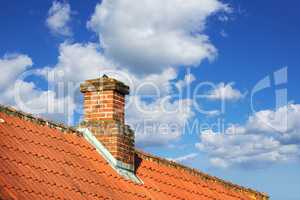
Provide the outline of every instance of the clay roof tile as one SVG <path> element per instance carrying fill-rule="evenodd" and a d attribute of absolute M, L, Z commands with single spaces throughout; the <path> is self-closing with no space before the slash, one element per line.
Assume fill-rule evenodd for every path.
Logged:
<path fill-rule="evenodd" d="M 0 144 L 0 199 L 95 199 L 144 199 L 168 199 L 235 200 L 263 200 L 268 199 L 268 195 L 230 183 L 176 163 L 136 150 L 136 157 L 138 164 L 136 174 L 142 180 L 144 184 L 137 184 L 120 176 L 84 138 L 81 133 L 69 127 L 44 120 L 10 108 L 0 106 L 0 133 L 1 137 Z"/>

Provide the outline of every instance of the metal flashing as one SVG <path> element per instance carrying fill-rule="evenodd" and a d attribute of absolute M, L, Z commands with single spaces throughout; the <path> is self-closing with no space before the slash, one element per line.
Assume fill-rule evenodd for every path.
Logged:
<path fill-rule="evenodd" d="M 89 129 L 85 128 L 79 128 L 78 131 L 80 131 L 83 135 L 86 140 L 92 145 L 93 145 L 96 149 L 102 156 L 118 174 L 119 174 L 127 179 L 131 180 L 136 183 L 139 184 L 143 184 L 142 180 L 135 175 L 135 170 L 133 165 L 127 164 L 121 161 L 115 159 L 112 155 L 98 139 L 93 135 Z"/>

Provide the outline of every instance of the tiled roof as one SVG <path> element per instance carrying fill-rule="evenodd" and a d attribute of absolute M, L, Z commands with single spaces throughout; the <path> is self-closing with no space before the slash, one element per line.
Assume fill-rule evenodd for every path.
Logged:
<path fill-rule="evenodd" d="M 0 105 L 0 199 L 119 199 L 150 199 L 161 200 L 174 199 L 181 200 L 185 199 L 198 200 L 243 200 L 268 199 L 267 195 L 238 186 L 189 168 L 136 150 L 136 174 L 142 180 L 144 184 L 137 184 L 118 175 L 101 156 L 84 138 L 81 133 L 73 129 L 37 118 Z"/>

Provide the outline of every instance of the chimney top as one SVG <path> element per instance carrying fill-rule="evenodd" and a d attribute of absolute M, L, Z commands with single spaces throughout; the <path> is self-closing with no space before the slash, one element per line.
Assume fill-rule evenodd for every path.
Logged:
<path fill-rule="evenodd" d="M 101 78 L 87 80 L 83 83 L 80 86 L 80 90 L 82 93 L 91 92 L 98 92 L 110 90 L 116 91 L 120 93 L 120 94 L 127 95 L 129 94 L 129 86 L 125 85 L 124 83 L 112 78 L 111 78 L 104 74 Z"/>

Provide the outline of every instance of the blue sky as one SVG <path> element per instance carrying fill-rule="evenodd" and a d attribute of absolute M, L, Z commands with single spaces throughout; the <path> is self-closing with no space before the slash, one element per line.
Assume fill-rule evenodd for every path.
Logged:
<path fill-rule="evenodd" d="M 81 119 L 81 98 L 78 89 L 71 96 L 66 84 L 71 83 L 75 85 L 87 78 L 95 78 L 105 72 L 111 73 L 123 78 L 121 72 L 127 74 L 130 78 L 133 90 L 129 101 L 133 102 L 127 109 L 127 120 L 136 130 L 138 147 L 160 156 L 173 159 L 206 172 L 255 189 L 266 192 L 275 200 L 298 200 L 300 196 L 298 189 L 300 182 L 299 160 L 300 156 L 300 96 L 298 90 L 300 39 L 300 14 L 298 10 L 300 2 L 293 0 L 244 1 L 230 0 L 220 2 L 216 0 L 190 1 L 189 6 L 183 7 L 178 3 L 174 3 L 174 9 L 181 8 L 179 12 L 172 12 L 168 3 L 161 5 L 160 1 L 154 0 L 145 7 L 145 0 L 135 4 L 129 0 L 127 6 L 116 3 L 109 6 L 97 0 L 84 1 L 30 1 L 0 0 L 0 71 L 0 103 L 12 105 L 55 120 L 76 125 Z M 142 135 L 145 130 L 145 121 L 151 125 L 176 123 L 178 130 L 165 134 L 158 134 Z M 254 94 L 253 102 L 251 105 L 251 93 L 260 80 L 270 77 L 271 86 Z M 208 127 L 188 132 L 185 126 L 190 126 L 195 122 Z M 39 113 L 35 108 L 49 107 L 48 96 L 52 97 L 54 112 L 50 109 Z M 137 108 L 136 104 L 145 105 L 151 111 L 146 113 Z M 58 96 L 58 83 L 63 83 L 64 95 Z M 227 133 L 231 124 L 234 124 L 236 136 Z M 18 94 L 12 89 L 19 80 L 21 90 Z M 195 105 L 214 112 L 208 113 L 199 112 Z M 287 79 L 281 84 L 276 84 L 276 71 L 280 79 Z M 55 75 L 53 82 L 46 74 L 46 69 Z M 160 105 L 175 111 L 170 114 L 164 110 L 160 110 Z M 219 130 L 214 125 L 220 121 L 225 130 Z M 22 106 L 15 97 L 19 96 L 26 103 Z M 288 122 L 286 130 L 283 123 L 285 112 Z M 207 82 L 215 87 L 202 87 L 198 87 Z M 223 101 L 226 106 L 224 111 L 220 112 L 220 106 Z M 154 83 L 155 87 L 150 86 L 142 87 L 144 83 Z M 58 114 L 59 105 L 63 106 L 63 112 Z M 64 71 L 62 78 L 57 75 L 58 71 Z M 200 98 L 195 98 L 195 93 L 205 95 Z M 123 18 L 118 15 L 126 13 L 127 18 Z M 31 74 L 23 79 L 25 71 Z M 278 101 L 285 102 L 276 107 Z M 108 17 L 102 15 L 106 10 Z M 284 90 L 289 94 L 285 98 Z M 224 91 L 223 97 L 220 92 Z"/>

